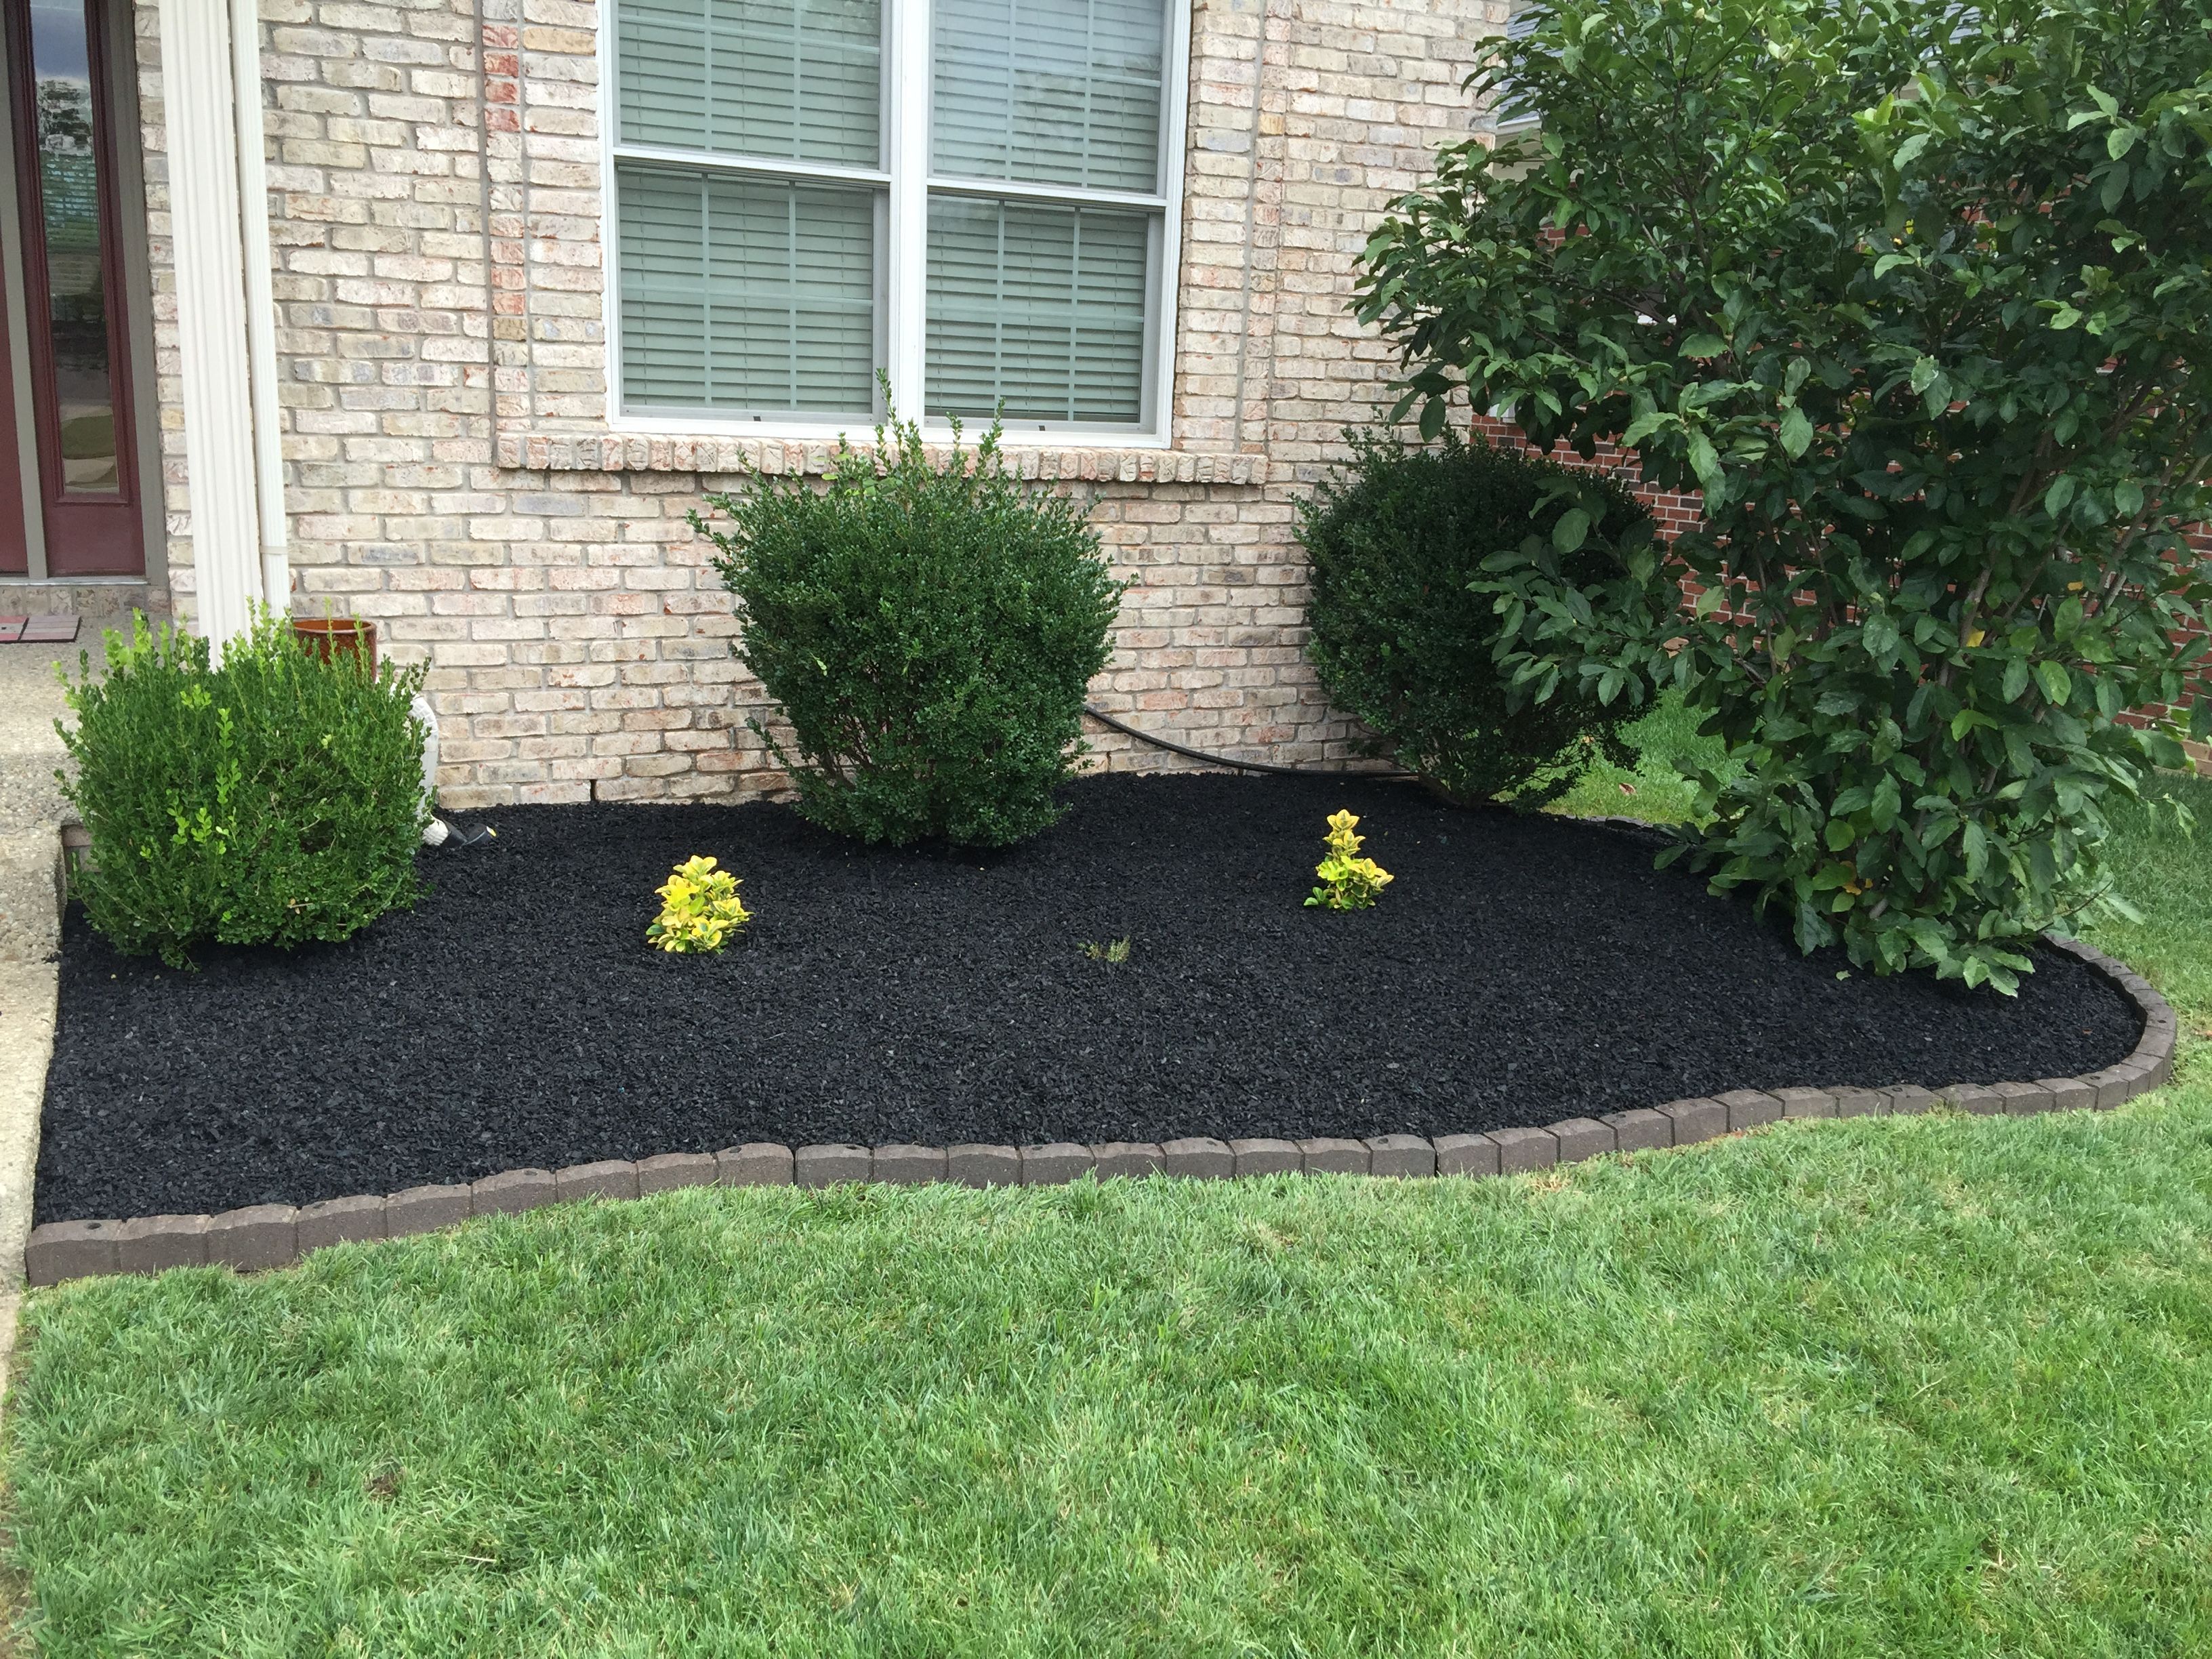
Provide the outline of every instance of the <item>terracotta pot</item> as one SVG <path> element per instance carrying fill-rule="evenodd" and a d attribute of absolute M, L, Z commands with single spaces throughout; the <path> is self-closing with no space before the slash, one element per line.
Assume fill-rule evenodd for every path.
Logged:
<path fill-rule="evenodd" d="M 365 671 L 374 675 L 377 663 L 377 625 L 372 621 L 345 617 L 294 618 L 291 624 L 295 635 L 314 653 L 327 662 L 337 653 L 349 653 L 357 658 Z"/>

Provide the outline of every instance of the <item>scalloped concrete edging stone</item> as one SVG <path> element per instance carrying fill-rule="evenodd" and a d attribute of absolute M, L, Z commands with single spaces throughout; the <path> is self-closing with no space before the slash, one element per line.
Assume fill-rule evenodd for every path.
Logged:
<path fill-rule="evenodd" d="M 2126 1060 L 2085 1077 L 1954 1085 L 1936 1091 L 1917 1085 L 1747 1090 L 1480 1133 L 1221 1141 L 1202 1136 L 1153 1143 L 854 1146 L 749 1144 L 710 1154 L 678 1152 L 633 1161 L 604 1160 L 557 1170 L 511 1170 L 465 1184 L 419 1186 L 393 1194 L 345 1196 L 305 1206 L 259 1205 L 214 1215 L 67 1221 L 40 1225 L 31 1233 L 25 1258 L 28 1284 L 37 1287 L 97 1274 L 160 1272 L 175 1267 L 222 1264 L 244 1272 L 281 1267 L 325 1245 L 399 1237 L 443 1230 L 477 1215 L 513 1214 L 556 1202 L 632 1199 L 684 1187 L 949 1182 L 975 1187 L 1060 1185 L 1084 1176 L 1218 1179 L 1290 1173 L 1354 1175 L 1388 1178 L 1480 1177 L 1532 1172 L 1612 1153 L 1686 1146 L 1782 1121 L 1926 1113 L 1938 1107 L 1992 1116 L 2112 1108 L 2171 1079 L 2179 1023 L 2166 1001 L 2139 975 L 2077 940 L 2051 941 L 2101 970 L 2129 994 L 2144 1015 L 2143 1035 Z"/>

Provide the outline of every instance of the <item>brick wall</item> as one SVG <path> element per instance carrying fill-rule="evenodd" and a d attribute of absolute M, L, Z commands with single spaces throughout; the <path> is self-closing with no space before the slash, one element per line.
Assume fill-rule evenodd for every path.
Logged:
<path fill-rule="evenodd" d="M 607 432 L 597 94 L 599 7 L 588 0 L 262 0 L 263 57 L 295 609 L 377 617 L 395 658 L 427 660 L 442 730 L 441 797 L 449 804 L 726 795 L 781 783 L 745 723 L 763 698 L 729 655 L 730 607 L 685 517 L 704 493 L 735 485 L 737 460 L 776 471 L 819 471 L 823 447 Z M 1187 743 L 1305 761 L 1350 753 L 1351 727 L 1325 706 L 1302 659 L 1304 569 L 1292 536 L 1296 501 L 1338 450 L 1340 431 L 1377 411 L 1389 356 L 1347 313 L 1355 256 L 1389 199 L 1424 179 L 1437 146 L 1475 124 L 1462 83 L 1481 36 L 1503 26 L 1504 0 L 1195 0 L 1171 449 L 1023 451 L 1024 473 L 1085 500 L 1119 572 L 1132 577 L 1110 665 L 1092 690 L 1100 704 Z M 145 123 L 171 566 L 180 611 L 190 615 L 194 586 L 168 253 L 158 40 L 151 0 L 140 0 L 137 49 Z M 1094 738 L 1104 764 L 1173 764 L 1124 737 Z"/>
<path fill-rule="evenodd" d="M 1600 471 L 1624 474 L 1632 494 L 1650 513 L 1661 540 L 1668 541 L 1702 520 L 1702 498 L 1699 493 L 1668 491 L 1643 483 L 1632 459 L 1611 442 L 1600 441 L 1589 465 Z M 1536 453 L 1535 447 L 1512 422 L 1490 416 L 1477 416 L 1473 424 L 1497 444 L 1525 447 Z M 1569 465 L 1584 465 L 1578 455 L 1563 446 L 1554 446 L 1553 457 Z"/>

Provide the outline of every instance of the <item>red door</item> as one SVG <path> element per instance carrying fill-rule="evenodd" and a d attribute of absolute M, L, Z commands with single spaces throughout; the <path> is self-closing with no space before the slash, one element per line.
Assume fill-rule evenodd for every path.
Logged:
<path fill-rule="evenodd" d="M 111 111 L 106 8 L 95 0 L 6 0 L 7 40 L 28 337 L 22 344 L 28 366 L 36 437 L 37 478 L 21 480 L 41 501 L 46 571 L 54 577 L 141 574 L 143 569 L 143 533 L 131 424 L 124 279 L 116 206 L 115 132 Z M 0 420 L 0 470 L 15 473 L 13 398 L 0 397 L 7 412 Z M 12 516 L 14 540 L 21 541 L 20 503 Z M 0 487 L 0 517 L 6 517 L 8 490 Z"/>

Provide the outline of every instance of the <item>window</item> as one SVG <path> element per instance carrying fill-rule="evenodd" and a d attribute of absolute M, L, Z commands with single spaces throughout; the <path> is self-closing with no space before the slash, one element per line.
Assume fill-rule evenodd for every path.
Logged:
<path fill-rule="evenodd" d="M 1510 81 L 1498 86 L 1492 112 L 1492 131 L 1498 141 L 1532 137 L 1540 126 L 1539 112 L 1518 102 Z M 1521 40 L 1534 33 L 1541 19 L 1541 0 L 1511 0 L 1505 34 L 1510 40 Z"/>
<path fill-rule="evenodd" d="M 1164 439 L 1188 0 L 617 0 L 609 50 L 609 222 L 617 246 L 611 331 L 619 416 L 653 424 L 828 434 L 879 416 L 885 374 L 902 411 L 985 422 L 1002 405 L 1009 433 L 1075 432 Z"/>

